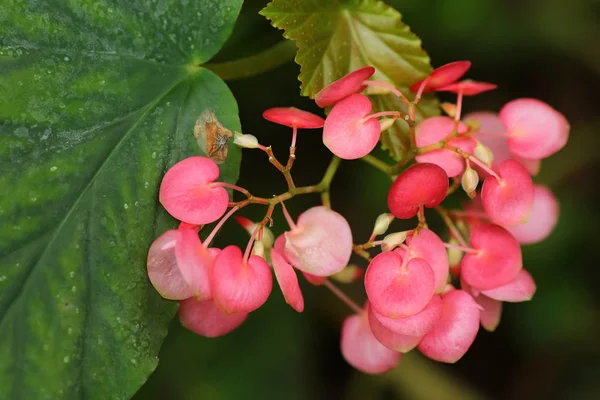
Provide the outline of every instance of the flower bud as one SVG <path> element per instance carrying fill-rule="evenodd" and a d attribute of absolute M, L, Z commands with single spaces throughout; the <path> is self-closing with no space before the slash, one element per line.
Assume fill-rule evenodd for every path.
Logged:
<path fill-rule="evenodd" d="M 447 102 L 445 102 L 441 104 L 441 107 L 446 114 L 450 117 L 453 118 L 455 117 L 457 108 L 456 104 Z"/>
<path fill-rule="evenodd" d="M 383 118 L 379 120 L 380 124 L 380 132 L 383 132 L 392 127 L 392 126 L 396 120 L 395 118 Z"/>
<path fill-rule="evenodd" d="M 252 252 L 252 255 L 255 255 L 264 259 L 265 259 L 265 247 L 262 241 L 257 241 L 259 240 L 255 241 Z"/>
<path fill-rule="evenodd" d="M 383 213 L 378 216 L 376 220 L 372 234 L 372 236 L 374 236 L 381 235 L 385 233 L 389 227 L 390 223 L 394 220 L 395 217 L 391 214 L 387 213 Z"/>
<path fill-rule="evenodd" d="M 243 134 L 238 132 L 234 132 L 234 139 L 233 143 L 241 147 L 246 148 L 257 148 L 258 146 L 258 141 L 256 137 L 250 134 Z"/>
<path fill-rule="evenodd" d="M 489 147 L 485 145 L 479 141 L 477 141 L 477 143 L 473 152 L 473 155 L 476 157 L 488 166 L 490 167 L 492 166 L 493 158 L 493 154 Z"/>
<path fill-rule="evenodd" d="M 354 282 L 362 278 L 364 271 L 363 269 L 353 264 L 350 264 L 340 272 L 330 277 L 340 283 L 345 283 L 345 284 Z"/>
<path fill-rule="evenodd" d="M 463 256 L 463 252 L 454 248 L 450 247 L 449 249 L 448 247 L 448 255 L 449 263 L 451 267 L 457 266 L 459 265 L 461 261 Z M 448 243 L 454 246 L 460 246 L 459 242 L 453 237 L 451 237 Z"/>
<path fill-rule="evenodd" d="M 383 251 L 390 251 L 401 244 L 405 241 L 407 237 L 408 231 L 401 231 L 403 232 L 398 232 L 390 234 L 385 237 L 381 246 Z"/>
<path fill-rule="evenodd" d="M 461 184 L 463 189 L 472 199 L 475 195 L 475 191 L 478 185 L 479 181 L 479 177 L 477 173 L 473 168 L 467 167 L 464 172 L 461 179 Z"/>

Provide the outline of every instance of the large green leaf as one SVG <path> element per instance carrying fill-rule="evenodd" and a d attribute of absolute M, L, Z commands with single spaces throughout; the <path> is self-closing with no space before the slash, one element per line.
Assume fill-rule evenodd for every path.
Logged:
<path fill-rule="evenodd" d="M 421 47 L 421 41 L 402 21 L 400 13 L 379 0 L 273 0 L 261 13 L 276 27 L 284 30 L 285 37 L 296 41 L 299 50 L 295 61 L 302 67 L 299 78 L 302 83 L 301 94 L 312 97 L 327 84 L 362 66 L 370 65 L 376 68 L 375 79 L 390 82 L 410 97 L 408 86 L 427 75 L 431 70 L 429 57 Z M 382 135 L 381 142 L 393 158 L 400 160 L 409 148 L 410 143 L 406 123 L 399 121 Z M 406 110 L 403 104 L 393 95 L 371 96 L 375 111 Z M 426 97 L 418 109 L 417 117 L 436 115 L 439 111 L 434 97 Z"/>
<path fill-rule="evenodd" d="M 171 221 L 157 202 L 158 185 L 166 169 L 180 159 L 199 152 L 193 136 L 194 122 L 204 109 L 211 108 L 226 127 L 240 129 L 235 100 L 222 80 L 200 66 L 218 51 L 231 31 L 241 5 L 241 0 L 85 0 L 4 1 L 0 10 L 0 202 L 0 399 L 118 399 L 131 397 L 157 365 L 159 348 L 176 305 L 161 299 L 148 282 L 145 272 L 146 253 L 151 242 Z M 236 181 L 241 153 L 233 148 L 221 170 L 224 180 Z"/>

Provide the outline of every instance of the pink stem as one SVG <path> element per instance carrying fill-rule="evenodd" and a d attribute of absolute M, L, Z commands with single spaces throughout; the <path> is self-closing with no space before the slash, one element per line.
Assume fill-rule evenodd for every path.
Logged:
<path fill-rule="evenodd" d="M 489 219 L 489 217 L 486 212 L 478 211 L 449 211 L 453 216 L 461 218 L 472 218 L 485 219 Z"/>
<path fill-rule="evenodd" d="M 365 121 L 369 119 L 381 117 L 393 116 L 397 118 L 399 117 L 399 113 L 396 111 L 383 111 L 385 112 L 380 112 L 369 115 L 363 118 L 363 121 Z"/>
<path fill-rule="evenodd" d="M 460 91 L 459 91 L 457 99 L 457 105 L 455 115 L 455 123 L 456 121 L 457 125 L 460 120 L 462 110 L 463 94 L 462 90 Z"/>
<path fill-rule="evenodd" d="M 283 201 L 280 202 L 280 203 L 282 207 L 282 210 L 287 222 L 291 229 L 296 229 L 296 225 L 290 215 Z"/>
<path fill-rule="evenodd" d="M 335 295 L 357 313 L 361 314 L 364 310 L 360 307 L 352 300 L 342 291 L 328 280 L 326 279 L 323 284 Z"/>
<path fill-rule="evenodd" d="M 257 144 L 257 148 L 259 148 L 261 150 L 266 152 L 267 150 L 266 146 L 260 145 L 262 144 Z"/>
<path fill-rule="evenodd" d="M 502 180 L 498 174 L 490 168 L 484 163 L 476 157 L 472 155 L 469 155 L 469 159 L 489 174 L 494 177 L 500 182 L 502 181 Z"/>
<path fill-rule="evenodd" d="M 453 245 L 449 243 L 444 243 L 444 246 L 447 248 L 451 249 L 455 249 L 466 253 L 477 254 L 479 253 L 479 251 L 472 248 L 467 247 L 463 246 L 459 246 Z"/>
<path fill-rule="evenodd" d="M 291 146 L 293 149 L 296 145 L 297 133 L 297 128 L 295 124 L 293 127 L 293 132 Z"/>
<path fill-rule="evenodd" d="M 209 235 L 205 240 L 204 243 L 206 248 L 208 248 L 209 247 L 211 242 L 214 238 L 218 232 L 219 230 L 223 225 L 234 213 L 240 209 L 239 205 L 234 207 L 218 222 L 218 223 L 213 229 Z"/>
<path fill-rule="evenodd" d="M 262 232 L 263 226 L 259 224 L 255 229 L 252 234 L 246 247 L 243 259 L 244 264 L 248 261 L 253 244 L 257 235 L 259 231 Z"/>
<path fill-rule="evenodd" d="M 428 76 L 421 84 L 418 91 L 414 101 L 414 104 L 418 104 L 425 88 L 431 79 L 431 76 Z"/>
<path fill-rule="evenodd" d="M 209 185 L 211 187 L 224 187 L 232 189 L 238 191 L 242 193 L 247 194 L 248 192 L 247 190 L 239 186 L 225 182 L 214 182 Z"/>

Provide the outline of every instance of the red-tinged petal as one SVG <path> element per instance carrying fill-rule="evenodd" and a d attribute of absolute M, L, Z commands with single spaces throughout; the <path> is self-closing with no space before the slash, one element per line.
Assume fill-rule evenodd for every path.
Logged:
<path fill-rule="evenodd" d="M 327 277 L 317 276 L 301 271 L 301 272 L 307 281 L 311 284 L 315 286 L 319 286 L 324 284 L 327 279 Z"/>
<path fill-rule="evenodd" d="M 448 254 L 442 240 L 435 233 L 428 229 L 421 229 L 414 240 L 412 235 L 407 238 L 406 243 L 410 248 L 410 258 L 420 258 L 426 261 L 431 267 L 434 273 L 435 279 L 435 287 L 436 293 L 440 293 L 448 282 L 449 266 Z M 396 251 L 403 257 L 406 252 L 403 248 L 397 248 Z"/>
<path fill-rule="evenodd" d="M 414 217 L 417 213 L 421 205 L 430 208 L 439 205 L 444 199 L 447 193 L 449 184 L 447 175 L 443 169 L 434 164 L 423 163 L 413 165 L 407 169 L 395 179 L 388 194 L 388 206 L 392 214 L 398 218 L 405 219 Z"/>
<path fill-rule="evenodd" d="M 435 277 L 432 269 L 426 261 L 416 258 L 411 259 L 403 269 L 402 264 L 402 257 L 394 252 L 385 252 L 378 255 L 372 260 L 367 269 L 364 282 L 368 298 L 373 307 L 380 313 L 391 318 L 402 318 L 412 316 L 422 311 L 431 300 L 434 293 Z"/>
<path fill-rule="evenodd" d="M 227 246 L 216 257 L 212 271 L 212 283 L 213 299 L 222 311 L 228 314 L 243 313 L 249 313 L 261 307 L 266 301 L 272 289 L 272 275 L 268 264 L 261 258 L 257 256 L 251 256 L 247 263 L 243 263 L 242 251 L 236 246 Z"/>
<path fill-rule="evenodd" d="M 467 71 L 471 67 L 471 62 L 467 61 L 458 61 L 449 63 L 437 68 L 430 74 L 430 78 L 423 92 L 430 92 L 435 90 L 440 87 L 446 86 L 460 79 Z M 411 85 L 410 92 L 417 93 L 424 79 Z"/>
<path fill-rule="evenodd" d="M 147 265 L 148 275 L 152 284 L 161 296 L 170 300 L 182 300 L 193 296 L 193 292 L 180 273 L 175 254 L 175 245 L 179 235 L 178 230 L 168 230 L 153 242 L 148 252 Z"/>
<path fill-rule="evenodd" d="M 372 374 L 378 374 L 386 372 L 394 368 L 399 362 L 401 357 L 401 353 L 389 349 L 380 343 L 371 332 L 366 315 L 359 315 L 355 314 L 346 318 L 341 329 L 341 340 L 340 345 L 342 354 L 345 360 L 355 368 L 365 373 Z"/>
<path fill-rule="evenodd" d="M 417 147 L 423 147 L 437 143 L 445 139 L 453 132 L 455 123 L 453 119 L 445 116 L 438 116 L 425 119 L 421 123 L 417 125 L 415 135 Z M 459 122 L 458 129 L 459 134 L 467 131 L 467 127 L 461 122 Z"/>
<path fill-rule="evenodd" d="M 508 103 L 500 110 L 499 117 L 509 134 L 508 145 L 513 154 L 528 159 L 540 159 L 545 158 L 557 152 L 567 143 L 570 127 L 565 117 L 549 105 L 536 99 L 524 98 L 514 100 Z"/>
<path fill-rule="evenodd" d="M 285 258 L 282 253 L 275 249 L 271 249 L 271 258 L 275 275 L 285 299 L 286 303 L 290 305 L 295 310 L 301 313 L 304 309 L 304 300 L 295 271 Z"/>
<path fill-rule="evenodd" d="M 212 298 L 211 289 L 210 272 L 212 267 L 213 259 L 208 250 L 200 241 L 198 234 L 195 230 L 188 228 L 181 228 L 179 231 L 179 238 L 176 243 L 175 250 L 176 259 L 182 276 L 192 290 L 195 296 L 202 300 L 208 300 Z"/>
<path fill-rule="evenodd" d="M 463 173 L 465 166 L 465 159 L 455 151 L 450 149 L 439 149 L 418 155 L 416 158 L 417 162 L 422 163 L 431 163 L 440 166 L 446 173 L 448 177 L 455 177 Z M 466 153 L 471 154 L 476 146 L 476 140 L 470 137 L 459 137 L 448 141 L 448 145 L 454 147 L 459 148 Z"/>
<path fill-rule="evenodd" d="M 309 209 L 300 215 L 295 228 L 285 234 L 286 241 L 283 254 L 292 265 L 298 269 L 316 276 L 330 276 L 343 270 L 348 263 L 352 252 L 352 233 L 347 221 L 338 213 L 326 207 L 318 206 Z"/>
<path fill-rule="evenodd" d="M 413 336 L 421 337 L 431 330 L 441 316 L 442 306 L 441 297 L 438 295 L 434 295 L 424 309 L 420 312 L 412 316 L 404 318 L 390 318 L 380 313 L 371 306 L 370 311 L 373 317 L 377 319 L 384 327 L 396 333 L 408 336 Z"/>
<path fill-rule="evenodd" d="M 362 91 L 366 87 L 362 83 L 371 77 L 375 72 L 375 68 L 369 66 L 360 68 L 329 84 L 319 91 L 315 96 L 315 101 L 319 107 L 324 108 L 332 105 L 352 94 Z"/>
<path fill-rule="evenodd" d="M 522 164 L 524 168 L 528 171 L 531 176 L 536 176 L 539 172 L 541 168 L 541 160 L 534 160 L 522 158 L 523 157 L 514 156 L 514 158 Z"/>
<path fill-rule="evenodd" d="M 481 193 L 481 197 L 484 208 L 491 221 L 500 225 L 510 226 L 525 223 L 531 213 L 534 197 L 534 190 L 532 178 L 527 171 L 518 161 L 510 159 L 505 161 L 498 167 L 497 172 L 500 178 L 500 181 L 493 176 L 486 178 L 483 185 Z"/>
<path fill-rule="evenodd" d="M 456 94 L 461 93 L 466 96 L 472 96 L 488 91 L 496 89 L 498 85 L 490 83 L 474 81 L 470 80 L 465 80 L 460 82 L 455 83 L 445 86 L 437 88 L 436 91 L 446 91 L 456 93 Z"/>
<path fill-rule="evenodd" d="M 469 253 L 464 256 L 461 262 L 461 277 L 471 286 L 480 291 L 492 289 L 507 284 L 515 279 L 522 268 L 522 258 L 520 246 L 514 237 L 505 229 L 497 225 L 489 224 L 481 224 L 472 230 L 470 237 L 470 245 L 479 253 Z"/>
<path fill-rule="evenodd" d="M 500 322 L 502 313 L 502 302 L 497 300 L 492 299 L 482 294 L 480 295 L 474 298 L 474 299 L 481 309 L 480 310 L 480 322 L 482 327 L 487 331 L 492 332 L 496 329 Z"/>
<path fill-rule="evenodd" d="M 365 118 L 370 114 L 372 107 L 371 102 L 368 97 L 360 94 L 353 94 L 343 99 L 335 105 L 326 119 L 323 130 L 323 141 L 326 147 L 336 155 L 343 159 L 355 159 L 363 157 L 372 151 L 378 143 L 380 135 L 380 122 L 375 118 Z"/>
<path fill-rule="evenodd" d="M 182 160 L 169 169 L 162 180 L 159 196 L 161 203 L 173 217 L 191 224 L 200 225 L 214 222 L 224 214 L 228 207 L 229 195 L 226 189 L 222 187 L 211 187 L 210 183 L 216 180 L 219 175 L 218 166 L 211 160 L 205 157 L 195 156 Z"/>
<path fill-rule="evenodd" d="M 409 352 L 417 346 L 421 339 L 421 336 L 411 336 L 402 334 L 395 332 L 387 327 L 376 317 L 372 314 L 375 312 L 373 308 L 369 306 L 367 310 L 370 329 L 377 340 L 386 347 L 392 350 L 403 353 Z"/>
<path fill-rule="evenodd" d="M 442 298 L 443 309 L 442 314 L 438 322 L 429 333 L 424 336 L 418 346 L 418 349 L 426 356 L 434 360 L 447 363 L 454 363 L 460 359 L 468 350 L 473 343 L 479 329 L 480 317 L 480 310 L 474 299 L 467 292 L 460 290 L 453 290 L 444 295 Z"/>
<path fill-rule="evenodd" d="M 325 122 L 323 118 L 319 116 L 303 110 L 298 109 L 294 107 L 279 107 L 269 109 L 263 112 L 263 118 L 269 121 L 292 128 L 295 126 L 300 129 L 311 129 L 322 128 Z"/>
<path fill-rule="evenodd" d="M 511 226 L 506 228 L 520 243 L 525 244 L 539 243 L 551 234 L 558 221 L 559 213 L 559 206 L 557 201 L 550 189 L 542 185 L 534 185 L 534 199 L 531 213 L 527 221 L 523 224 Z"/>
<path fill-rule="evenodd" d="M 248 313 L 242 313 L 230 315 L 223 314 L 213 301 L 202 301 L 195 298 L 190 298 L 180 302 L 178 313 L 181 324 L 187 329 L 199 335 L 211 338 L 222 336 L 232 331 L 242 324 L 247 317 Z"/>
<path fill-rule="evenodd" d="M 536 285 L 531 275 L 526 271 L 522 269 L 514 280 L 505 285 L 492 289 L 481 292 L 488 297 L 499 301 L 512 302 L 522 302 L 531 300 L 536 290 Z"/>

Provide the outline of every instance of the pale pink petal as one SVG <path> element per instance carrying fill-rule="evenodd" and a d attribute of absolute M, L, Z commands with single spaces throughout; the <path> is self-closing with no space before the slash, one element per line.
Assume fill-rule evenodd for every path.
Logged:
<path fill-rule="evenodd" d="M 393 331 L 384 325 L 378 318 L 373 315 L 374 310 L 371 306 L 367 310 L 370 329 L 377 340 L 386 347 L 397 352 L 405 353 L 415 348 L 421 340 L 421 336 L 411 336 L 398 333 Z"/>
<path fill-rule="evenodd" d="M 341 340 L 340 345 L 342 354 L 345 360 L 355 368 L 365 373 L 372 374 L 378 374 L 386 372 L 394 368 L 399 362 L 401 357 L 401 353 L 389 349 L 380 343 L 375 337 L 370 329 L 367 318 L 366 313 L 362 315 L 353 315 L 346 318 L 341 329 Z"/>
<path fill-rule="evenodd" d="M 481 292 L 486 296 L 496 300 L 508 302 L 522 302 L 531 300 L 536 290 L 536 284 L 532 277 L 527 271 L 522 269 L 519 272 L 515 279 L 507 284 L 496 288 L 483 291 Z"/>
<path fill-rule="evenodd" d="M 479 294 L 481 295 L 474 297 L 474 299 L 481 309 L 480 310 L 480 322 L 482 327 L 489 332 L 494 332 L 498 325 L 499 325 L 502 313 L 502 302 L 488 297 L 483 294 Z"/>
<path fill-rule="evenodd" d="M 404 318 L 390 318 L 380 313 L 371 306 L 370 311 L 372 317 L 377 319 L 384 327 L 396 333 L 408 336 L 413 336 L 421 337 L 431 330 L 440 318 L 442 311 L 442 304 L 440 295 L 434 295 L 424 309 L 420 312 L 412 316 Z"/>
<path fill-rule="evenodd" d="M 232 331 L 242 324 L 247 317 L 248 313 L 242 313 L 229 315 L 223 314 L 213 301 L 202 301 L 195 298 L 190 298 L 180 302 L 178 313 L 181 324 L 189 330 L 199 335 L 211 338 L 224 335 Z"/>
<path fill-rule="evenodd" d="M 175 247 L 175 253 L 178 265 L 182 276 L 192 290 L 195 296 L 202 300 L 208 300 L 212 298 L 210 276 L 210 271 L 212 267 L 213 259 L 208 250 L 200 241 L 198 234 L 195 230 L 186 227 L 179 229 L 180 234 Z"/>
<path fill-rule="evenodd" d="M 472 344 L 476 336 L 479 329 L 480 317 L 480 311 L 478 306 L 472 297 L 464 291 L 460 290 L 453 290 L 442 296 L 443 311 L 440 319 L 430 332 L 424 336 L 418 346 L 418 348 L 423 354 L 432 359 L 437 361 L 449 363 L 454 363 L 460 359 L 468 350 Z"/>
<path fill-rule="evenodd" d="M 161 203 L 172 216 L 182 221 L 195 225 L 200 225 L 214 222 L 224 214 L 228 207 L 229 195 L 226 189 L 222 187 L 213 187 L 209 185 L 219 177 L 219 167 L 211 160 L 205 157 L 196 156 L 187 158 L 177 163 L 167 171 L 161 183 L 159 197 Z"/>
<path fill-rule="evenodd" d="M 175 245 L 179 235 L 178 230 L 168 230 L 153 242 L 148 252 L 147 265 L 148 276 L 152 284 L 161 296 L 167 299 L 174 300 L 183 300 L 194 295 L 191 288 L 183 278 L 180 272 L 175 255 Z"/>
<path fill-rule="evenodd" d="M 542 185 L 534 185 L 534 199 L 531 213 L 527 221 L 523 224 L 506 227 L 509 232 L 522 244 L 530 244 L 540 242 L 550 235 L 558 222 L 559 212 L 559 206 L 557 201 L 550 189 Z"/>
<path fill-rule="evenodd" d="M 292 308 L 298 312 L 302 312 L 304 309 L 304 301 L 302 293 L 300 289 L 297 277 L 295 271 L 282 254 L 276 249 L 272 249 L 270 253 L 274 272 L 287 304 L 289 304 Z"/>

